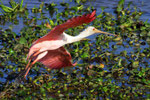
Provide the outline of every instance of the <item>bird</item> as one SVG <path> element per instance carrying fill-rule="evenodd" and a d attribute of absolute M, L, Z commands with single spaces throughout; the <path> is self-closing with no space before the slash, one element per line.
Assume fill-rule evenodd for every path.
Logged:
<path fill-rule="evenodd" d="M 80 33 L 79 35 L 73 36 L 70 35 L 63 32 L 69 28 L 72 28 L 83 24 L 87 24 L 91 22 L 96 19 L 96 10 L 93 10 L 91 13 L 85 14 L 81 16 L 74 17 L 66 21 L 65 23 L 55 26 L 49 33 L 35 41 L 31 46 L 29 50 L 29 52 L 27 56 L 27 60 L 28 62 L 25 68 L 25 72 L 24 77 L 25 79 L 27 75 L 32 66 L 37 62 L 39 62 L 43 64 L 45 66 L 51 69 L 59 69 L 65 67 L 74 66 L 78 63 L 72 63 L 72 59 L 71 55 L 64 47 L 64 45 L 79 41 L 93 34 L 98 33 L 106 34 L 111 35 L 115 35 L 113 34 L 101 31 L 92 26 L 88 26 L 85 30 Z"/>

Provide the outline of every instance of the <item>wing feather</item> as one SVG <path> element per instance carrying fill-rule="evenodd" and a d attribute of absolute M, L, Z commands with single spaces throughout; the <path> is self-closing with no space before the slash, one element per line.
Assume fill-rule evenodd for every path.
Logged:
<path fill-rule="evenodd" d="M 93 12 L 86 15 L 87 14 L 85 14 L 81 16 L 74 17 L 68 20 L 66 20 L 68 21 L 60 25 L 58 25 L 51 30 L 48 34 L 42 37 L 33 43 L 35 44 L 43 41 L 50 40 L 57 40 L 62 37 L 59 36 L 65 31 L 63 30 L 65 30 L 69 28 L 72 28 L 83 24 L 86 23 L 86 24 L 92 22 L 96 17 L 95 18 L 96 12 L 96 10 L 93 11 Z"/>
<path fill-rule="evenodd" d="M 66 51 L 64 47 L 60 47 L 59 49 L 53 50 L 49 50 L 46 56 L 40 59 L 38 62 L 40 62 L 47 67 L 53 69 L 58 69 L 64 67 L 70 66 L 74 66 L 75 65 L 71 63 L 71 56 L 69 52 Z"/>
<path fill-rule="evenodd" d="M 86 15 L 85 14 L 81 16 L 70 18 L 72 19 L 66 20 L 68 21 L 64 23 L 55 27 L 49 34 L 48 32 L 48 35 L 53 36 L 59 35 L 63 33 L 63 31 L 69 28 L 75 27 L 81 25 L 85 23 L 89 23 L 93 21 L 96 17 L 95 18 L 96 10 L 93 11 L 93 12 Z"/>
<path fill-rule="evenodd" d="M 96 12 L 96 10 L 93 11 L 93 12 L 86 15 L 87 14 L 85 14 L 81 16 L 74 17 L 68 20 L 66 20 L 68 21 L 60 25 L 58 25 L 51 30 L 48 34 L 42 37 L 33 43 L 37 43 L 48 40 L 57 40 L 61 38 L 60 36 L 64 31 L 65 30 L 69 28 L 71 28 L 81 25 L 85 23 L 89 23 L 93 21 L 96 17 L 95 18 Z"/>

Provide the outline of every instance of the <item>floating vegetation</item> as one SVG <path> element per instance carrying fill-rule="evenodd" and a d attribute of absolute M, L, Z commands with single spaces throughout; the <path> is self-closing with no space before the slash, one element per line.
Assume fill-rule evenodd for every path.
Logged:
<path fill-rule="evenodd" d="M 10 6 L 8 7 L 2 4 L 1 2 L 0 6 L 3 10 L 0 16 L 0 24 L 3 25 L 8 22 L 17 25 L 23 24 L 23 28 L 19 29 L 18 33 L 14 32 L 13 25 L 11 25 L 6 29 L 0 28 L 0 88 L 0 98 L 3 99 L 46 99 L 120 99 L 146 99 L 150 98 L 149 91 L 150 93 L 150 22 L 139 20 L 143 12 L 135 6 L 131 6 L 133 3 L 129 3 L 125 8 L 125 0 L 120 0 L 115 10 L 115 17 L 111 13 L 105 12 L 105 7 L 101 7 L 102 11 L 92 23 L 93 26 L 104 31 L 112 33 L 118 35 L 118 37 L 109 36 L 103 35 L 99 35 L 95 36 L 94 40 L 86 39 L 82 41 L 71 44 L 66 45 L 65 47 L 71 54 L 73 59 L 79 62 L 76 67 L 70 68 L 64 68 L 60 70 L 51 70 L 45 67 L 41 63 L 36 63 L 31 70 L 27 79 L 20 84 L 16 85 L 15 80 L 25 67 L 27 63 L 26 58 L 28 51 L 32 43 L 40 37 L 43 36 L 49 32 L 49 30 L 62 23 L 66 20 L 74 16 L 83 14 L 91 11 L 95 7 L 85 7 L 84 3 L 87 0 L 73 0 L 75 3 L 74 7 L 68 4 L 70 3 L 60 2 L 60 4 L 50 3 L 41 3 L 40 7 L 35 7 L 29 10 L 25 5 L 23 8 L 23 0 L 19 3 L 17 3 L 12 0 L 10 0 Z M 66 33 L 72 33 L 69 35 L 77 35 L 81 31 L 87 26 L 85 23 L 84 25 L 73 28 L 67 30 Z M 63 9 L 59 10 L 57 5 L 62 6 Z M 45 15 L 49 13 L 48 17 Z"/>

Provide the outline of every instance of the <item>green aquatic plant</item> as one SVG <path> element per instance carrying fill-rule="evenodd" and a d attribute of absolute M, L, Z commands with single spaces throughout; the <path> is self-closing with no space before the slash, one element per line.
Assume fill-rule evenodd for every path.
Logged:
<path fill-rule="evenodd" d="M 3 11 L 3 14 L 12 13 L 13 12 L 22 11 L 23 9 L 23 0 L 22 0 L 20 4 L 15 2 L 14 0 L 10 0 L 10 2 L 9 3 L 11 7 L 5 6 L 1 1 L 0 7 Z"/>
<path fill-rule="evenodd" d="M 1 12 L 2 12 L 0 16 L 0 23 L 5 23 L 6 20 L 12 21 L 17 24 L 18 24 L 18 20 L 16 19 L 18 14 L 24 13 L 27 5 L 26 4 L 23 8 L 23 0 L 21 0 L 21 2 L 20 3 L 16 3 L 14 0 L 10 0 L 9 5 L 10 3 L 10 8 L 9 6 L 5 6 L 2 2 L 1 0 L 0 8 L 2 9 Z"/>
<path fill-rule="evenodd" d="M 150 23 L 147 21 L 141 21 L 140 16 L 144 14 L 139 8 L 132 4 L 132 2 L 125 6 L 125 0 L 120 0 L 116 6 L 114 15 L 111 13 L 105 12 L 107 8 L 103 7 L 99 7 L 102 11 L 97 10 L 98 13 L 97 18 L 90 24 L 97 28 L 118 35 L 118 37 L 114 37 L 101 35 L 94 36 L 84 40 L 80 42 L 77 42 L 71 45 L 69 44 L 64 47 L 71 53 L 71 54 L 74 61 L 78 61 L 77 67 L 63 69 L 59 70 L 51 70 L 38 63 L 35 64 L 30 72 L 28 78 L 20 84 L 14 84 L 14 81 L 19 74 L 23 70 L 27 63 L 26 58 L 29 48 L 34 41 L 48 33 L 50 29 L 47 25 L 48 22 L 52 29 L 57 25 L 64 23 L 65 21 L 73 16 L 80 15 L 86 13 L 95 7 L 85 5 L 81 0 L 76 0 L 72 6 L 68 3 L 64 1 L 57 4 L 53 3 L 43 3 L 38 7 L 37 5 L 31 9 L 25 9 L 23 15 L 19 15 L 15 20 L 19 17 L 23 20 L 17 22 L 24 25 L 21 29 L 17 28 L 18 32 L 14 32 L 14 19 L 10 23 L 12 24 L 6 29 L 0 28 L 0 75 L 1 80 L 0 83 L 1 99 L 117 99 L 121 100 L 128 99 L 146 99 L 150 98 L 149 94 L 150 84 L 149 78 L 150 76 L 150 62 L 149 64 L 150 56 Z M 65 32 L 71 35 L 76 35 L 85 28 L 86 25 L 84 25 L 71 29 L 69 29 Z M 4 17 L 6 23 L 10 21 L 6 18 L 8 17 Z M 58 6 L 63 7 L 60 11 Z M 10 12 L 13 13 L 17 15 L 17 12 Z M 1 19 L 1 23 L 3 22 Z"/>

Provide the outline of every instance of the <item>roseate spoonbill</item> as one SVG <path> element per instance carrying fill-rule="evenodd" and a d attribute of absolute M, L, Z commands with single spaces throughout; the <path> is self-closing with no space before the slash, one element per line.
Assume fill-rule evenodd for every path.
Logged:
<path fill-rule="evenodd" d="M 65 33 L 64 30 L 81 25 L 84 23 L 89 23 L 93 21 L 96 17 L 95 18 L 96 11 L 94 10 L 93 12 L 86 15 L 87 14 L 81 15 L 83 16 L 74 17 L 70 19 L 66 22 L 53 28 L 48 34 L 40 38 L 33 43 L 30 49 L 27 57 L 28 63 L 26 66 L 25 71 L 26 71 L 24 77 L 25 79 L 29 71 L 33 64 L 37 63 L 35 62 L 40 62 L 47 67 L 53 69 L 58 69 L 64 67 L 71 66 L 75 66 L 76 64 L 77 63 L 72 64 L 71 59 L 72 59 L 70 53 L 63 47 L 65 44 L 69 44 L 74 42 L 82 40 L 82 39 L 95 33 L 101 33 L 110 35 L 114 35 L 106 32 L 104 32 L 99 30 L 94 27 L 90 26 L 78 35 L 76 36 L 71 36 Z"/>

